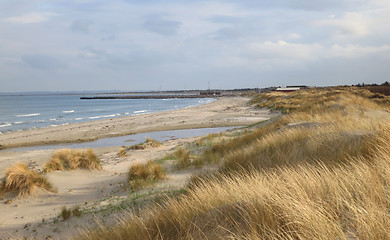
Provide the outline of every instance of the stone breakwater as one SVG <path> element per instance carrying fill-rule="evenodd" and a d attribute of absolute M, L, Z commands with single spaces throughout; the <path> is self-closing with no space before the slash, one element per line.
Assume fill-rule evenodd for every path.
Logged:
<path fill-rule="evenodd" d="M 79 98 L 85 100 L 102 99 L 166 99 L 185 98 L 214 98 L 219 96 L 213 95 L 134 95 L 132 96 L 105 96 L 85 97 L 81 97 Z"/>

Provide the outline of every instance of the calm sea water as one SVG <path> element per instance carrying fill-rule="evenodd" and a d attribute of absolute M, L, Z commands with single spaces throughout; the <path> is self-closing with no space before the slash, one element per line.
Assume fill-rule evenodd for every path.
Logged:
<path fill-rule="evenodd" d="M 80 97 L 86 95 L 34 95 L 14 96 L 0 95 L 0 133 L 25 129 L 37 128 L 60 125 L 79 122 L 90 121 L 107 118 L 111 118 L 162 111 L 178 109 L 204 104 L 213 101 L 213 99 L 206 98 L 194 99 L 111 99 L 81 100 Z"/>

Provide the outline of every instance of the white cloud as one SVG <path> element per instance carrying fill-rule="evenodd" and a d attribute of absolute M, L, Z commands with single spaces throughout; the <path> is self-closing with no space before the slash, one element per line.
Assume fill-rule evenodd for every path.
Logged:
<path fill-rule="evenodd" d="M 327 51 L 331 57 L 337 58 L 337 57 L 354 59 L 359 58 L 365 57 L 371 55 L 377 54 L 379 53 L 384 54 L 382 53 L 387 53 L 388 56 L 390 56 L 390 46 L 388 45 L 376 46 L 367 46 L 353 45 L 349 44 L 345 46 L 341 46 L 337 44 L 335 44 Z"/>
<path fill-rule="evenodd" d="M 12 23 L 23 24 L 38 23 L 47 21 L 52 17 L 57 15 L 56 13 L 48 12 L 42 12 L 40 13 L 29 13 L 24 15 L 13 17 L 11 17 L 4 19 L 4 21 Z"/>
<path fill-rule="evenodd" d="M 371 20 L 361 14 L 357 13 L 348 12 L 341 18 L 337 18 L 333 15 L 330 16 L 329 19 L 325 19 L 313 22 L 314 26 L 324 27 L 328 27 L 335 30 L 337 35 L 334 37 L 353 36 L 364 36 L 370 33 Z"/>
<path fill-rule="evenodd" d="M 255 43 L 250 45 L 249 47 L 258 58 L 267 59 L 272 59 L 295 60 L 314 60 L 320 57 L 319 53 L 323 51 L 324 47 L 319 44 L 307 44 L 293 43 L 289 43 L 285 41 L 280 41 L 274 42 L 269 41 L 262 43 Z"/>
<path fill-rule="evenodd" d="M 292 33 L 288 35 L 288 38 L 296 40 L 298 40 L 302 39 L 302 36 L 300 34 L 296 33 Z"/>
<path fill-rule="evenodd" d="M 221 57 L 215 57 L 212 65 L 221 68 L 237 68 L 254 70 L 277 71 L 297 71 L 302 70 L 311 72 L 307 66 L 324 62 L 330 63 L 333 62 L 342 62 L 347 65 L 353 61 L 363 62 L 374 57 L 378 59 L 378 61 L 390 59 L 390 45 L 374 46 L 364 46 L 356 44 L 354 45 L 350 44 L 344 45 L 336 44 L 329 46 L 317 43 L 313 44 L 295 43 L 291 43 L 284 41 L 280 41 L 274 42 L 268 41 L 261 43 L 252 43 L 244 50 L 240 54 L 228 55 Z M 315 71 L 311 74 L 315 75 Z"/>
<path fill-rule="evenodd" d="M 378 54 L 390 56 L 390 45 L 374 46 L 364 46 L 356 44 L 349 44 L 345 45 L 335 44 L 329 47 L 319 44 L 312 44 L 290 43 L 283 41 L 279 41 L 277 42 L 271 42 L 257 43 L 250 45 L 249 49 L 252 50 L 252 54 L 258 58 L 265 59 L 275 59 L 290 60 L 307 61 L 336 58 L 357 59 L 375 55 Z"/>

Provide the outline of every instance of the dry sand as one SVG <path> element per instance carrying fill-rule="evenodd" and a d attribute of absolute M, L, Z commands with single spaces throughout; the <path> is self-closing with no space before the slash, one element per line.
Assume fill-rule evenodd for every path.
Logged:
<path fill-rule="evenodd" d="M 168 171 L 168 179 L 154 186 L 143 190 L 137 195 L 129 195 L 129 190 L 124 188 L 128 167 L 137 162 L 144 162 L 161 158 L 178 146 L 192 142 L 197 138 L 166 140 L 161 147 L 131 151 L 127 157 L 116 156 L 120 147 L 111 147 L 92 149 L 98 154 L 103 166 L 103 171 L 92 171 L 80 170 L 65 172 L 58 171 L 47 174 L 49 181 L 58 189 L 58 193 L 39 192 L 34 196 L 23 198 L 14 198 L 6 197 L 0 201 L 0 239 L 11 237 L 29 237 L 39 239 L 64 239 L 88 225 L 92 226 L 96 225 L 93 213 L 107 224 L 112 223 L 119 212 L 109 210 L 120 205 L 123 199 L 135 198 L 135 196 L 151 194 L 157 194 L 182 188 L 193 171 Z M 6 147 L 81 141 L 110 136 L 114 136 L 145 132 L 191 128 L 230 126 L 244 126 L 265 120 L 275 116 L 267 110 L 256 109 L 247 105 L 248 98 L 234 97 L 236 98 L 222 98 L 216 101 L 205 105 L 179 110 L 119 118 L 40 129 L 17 132 L 0 135 L 0 144 Z M 5 169 L 17 162 L 24 162 L 32 169 L 42 169 L 44 163 L 48 161 L 54 150 L 37 150 L 24 152 L 0 152 L 0 178 L 4 176 Z M 81 204 L 83 209 L 88 209 L 89 213 L 63 221 L 58 216 L 63 206 L 71 207 Z"/>

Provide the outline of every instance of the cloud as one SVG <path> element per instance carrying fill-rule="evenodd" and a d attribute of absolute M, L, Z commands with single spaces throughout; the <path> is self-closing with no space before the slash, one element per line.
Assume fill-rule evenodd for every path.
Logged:
<path fill-rule="evenodd" d="M 105 51 L 101 50 L 97 50 L 93 48 L 87 47 L 86 47 L 81 50 L 81 52 L 77 55 L 81 58 L 88 59 L 100 59 L 104 58 L 108 55 Z"/>
<path fill-rule="evenodd" d="M 266 59 L 282 59 L 287 61 L 290 60 L 314 60 L 320 57 L 320 53 L 323 51 L 324 47 L 319 44 L 307 44 L 293 43 L 289 43 L 285 41 L 279 41 L 275 42 L 267 41 L 268 42 L 250 44 L 249 48 L 257 58 Z"/>
<path fill-rule="evenodd" d="M 135 50 L 130 51 L 130 53 L 122 51 L 109 51 L 102 49 L 97 49 L 90 47 L 85 47 L 79 52 L 78 57 L 92 64 L 101 68 L 112 69 L 125 69 L 127 70 L 132 69 L 138 70 L 142 68 L 146 68 L 157 65 L 163 61 L 164 56 L 161 56 L 157 53 L 145 51 L 141 49 Z M 165 55 L 165 61 L 169 60 Z"/>
<path fill-rule="evenodd" d="M 388 56 L 390 56 L 390 46 L 388 45 L 376 46 L 365 46 L 355 45 L 349 44 L 345 46 L 341 46 L 337 44 L 335 44 L 329 49 L 330 57 L 337 58 L 343 58 L 356 59 L 368 56 L 370 56 L 378 54 L 382 55 L 387 53 Z"/>
<path fill-rule="evenodd" d="M 221 87 L 264 87 L 275 84 L 284 85 L 300 81 L 318 81 L 318 85 L 339 84 L 357 79 L 361 82 L 371 73 L 370 81 L 375 81 L 383 76 L 389 75 L 390 69 L 386 64 L 390 60 L 389 37 L 390 4 L 388 0 L 365 1 L 361 0 L 290 0 L 259 1 L 247 0 L 237 1 L 229 0 L 191 1 L 165 0 L 125 1 L 121 0 L 103 1 L 81 0 L 58 1 L 38 0 L 20 0 L 16 1 L 0 1 L 0 66 L 1 70 L 0 83 L 10 79 L 20 82 L 33 78 L 37 81 L 51 83 L 52 90 L 78 88 L 88 89 L 93 88 L 110 89 L 116 81 L 120 89 L 149 90 L 161 84 L 167 89 L 181 87 L 184 80 L 193 88 L 202 88 L 210 80 L 230 83 Z M 27 90 L 24 84 L 20 84 L 20 91 Z M 38 91 L 41 85 L 48 88 L 49 84 L 35 85 Z M 0 91 L 12 90 L 3 86 Z M 52 76 L 57 76 L 55 84 Z M 71 78 L 75 83 L 68 84 Z M 58 71 L 65 67 L 67 71 Z"/>
<path fill-rule="evenodd" d="M 328 27 L 334 30 L 336 34 L 335 37 L 352 36 L 364 36 L 370 33 L 369 29 L 371 24 L 370 20 L 358 13 L 348 12 L 341 18 L 337 18 L 333 15 L 329 16 L 329 19 L 314 21 L 313 24 L 320 27 Z"/>
<path fill-rule="evenodd" d="M 243 4 L 247 7 L 253 8 L 274 9 L 289 9 L 296 10 L 296 9 L 308 11 L 320 11 L 339 10 L 351 8 L 359 7 L 366 2 L 362 0 L 314 0 L 316 1 L 310 0 L 290 0 L 288 1 L 284 0 L 262 1 L 244 0 L 240 0 L 241 4 Z M 385 0 L 376 0 L 379 1 L 387 1 Z"/>
<path fill-rule="evenodd" d="M 322 63 L 328 65 L 333 62 L 337 62 L 340 64 L 351 65 L 351 62 L 359 62 L 359 64 L 374 58 L 378 61 L 388 61 L 390 58 L 390 45 L 374 46 L 367 46 L 347 44 L 343 45 L 336 44 L 329 46 L 317 43 L 313 44 L 295 43 L 291 43 L 284 41 L 277 41 L 275 42 L 268 41 L 260 43 L 250 43 L 247 47 L 243 47 L 241 53 L 213 58 L 213 66 L 223 69 L 246 69 L 249 71 L 266 71 L 278 75 L 280 71 L 307 71 L 315 76 L 316 72 L 308 67 L 315 66 Z"/>
<path fill-rule="evenodd" d="M 308 10 L 317 10 L 315 11 L 332 9 L 342 8 L 346 7 L 346 5 L 351 1 L 341 0 L 315 0 L 317 1 L 309 0 L 293 0 L 288 2 L 288 5 L 293 8 L 303 9 Z"/>
<path fill-rule="evenodd" d="M 22 62 L 33 68 L 44 70 L 48 70 L 57 69 L 65 67 L 65 64 L 63 63 L 59 60 L 53 57 L 46 55 L 36 54 L 32 54 L 34 55 L 26 55 L 22 56 Z"/>
<path fill-rule="evenodd" d="M 230 40 L 239 38 L 243 36 L 243 33 L 237 29 L 232 27 L 228 28 L 222 28 L 215 32 L 212 38 L 218 40 Z"/>
<path fill-rule="evenodd" d="M 249 45 L 249 50 L 256 58 L 267 59 L 279 59 L 289 61 L 289 60 L 310 61 L 322 59 L 356 59 L 379 55 L 377 54 L 390 56 L 390 45 L 374 46 L 364 46 L 356 44 L 349 44 L 343 45 L 335 44 L 328 47 L 321 44 L 313 44 L 291 43 L 283 41 L 279 41 L 277 42 L 272 42 L 256 43 Z"/>
<path fill-rule="evenodd" d="M 92 25 L 92 21 L 86 20 L 76 20 L 72 22 L 70 27 L 72 31 L 87 34 L 89 33 L 90 26 Z"/>
<path fill-rule="evenodd" d="M 12 23 L 22 24 L 26 24 L 37 23 L 48 21 L 51 17 L 58 15 L 57 14 L 50 12 L 43 12 L 39 13 L 31 13 L 19 16 L 6 18 L 4 21 Z"/>
<path fill-rule="evenodd" d="M 157 16 L 150 16 L 144 21 L 143 26 L 146 29 L 152 32 L 162 35 L 169 36 L 177 34 L 182 23 L 178 21 L 172 20 L 168 20 L 164 18 Z"/>
<path fill-rule="evenodd" d="M 115 34 L 110 34 L 112 35 L 105 36 L 101 38 L 101 41 L 110 42 L 110 41 L 114 41 L 116 38 Z"/>
<path fill-rule="evenodd" d="M 288 37 L 289 39 L 298 40 L 302 39 L 302 36 L 300 34 L 296 33 L 292 33 L 288 35 Z"/>
<path fill-rule="evenodd" d="M 240 17 L 224 15 L 214 15 L 216 16 L 211 16 L 209 19 L 209 21 L 216 23 L 221 23 L 234 24 L 239 22 L 243 20 Z"/>

